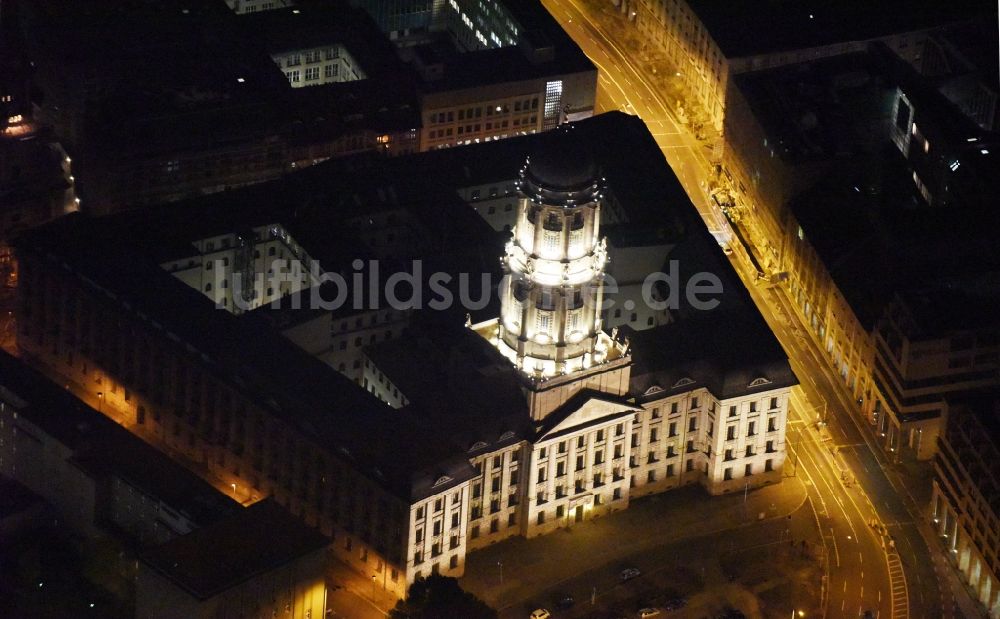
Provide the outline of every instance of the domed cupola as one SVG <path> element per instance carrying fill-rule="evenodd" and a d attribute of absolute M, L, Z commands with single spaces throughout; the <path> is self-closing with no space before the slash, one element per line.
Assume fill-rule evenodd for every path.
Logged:
<path fill-rule="evenodd" d="M 595 200 L 601 192 L 602 180 L 588 143 L 579 137 L 571 125 L 564 126 L 543 135 L 521 170 L 520 189 L 531 201 L 562 206 L 571 206 Z"/>

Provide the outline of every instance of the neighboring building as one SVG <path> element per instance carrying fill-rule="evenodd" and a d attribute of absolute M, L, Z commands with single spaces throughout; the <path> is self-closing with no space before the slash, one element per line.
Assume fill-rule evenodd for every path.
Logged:
<path fill-rule="evenodd" d="M 116 536 L 141 545 L 164 542 L 240 511 L 239 504 L 113 421 L 88 406 L 19 360 L 0 350 L 0 474 L 23 484 L 54 506 L 56 513 L 77 532 L 90 536 Z"/>
<path fill-rule="evenodd" d="M 922 75 L 934 81 L 939 91 L 960 108 L 966 116 L 984 130 L 993 131 L 998 130 L 998 114 L 1000 83 L 996 60 L 998 56 L 997 17 L 995 12 L 993 18 L 947 28 L 935 33 L 926 41 L 922 58 L 918 65 Z"/>
<path fill-rule="evenodd" d="M 294 5 L 294 2 L 290 0 L 225 0 L 226 5 L 235 13 L 240 14 L 251 14 L 260 11 L 268 11 L 283 8 Z"/>
<path fill-rule="evenodd" d="M 320 618 L 327 615 L 325 573 L 328 539 L 289 514 L 271 500 L 265 500 L 254 504 L 230 518 L 142 552 L 136 582 L 136 616 L 152 619 L 238 617 L 263 619 L 281 616 L 296 619 Z"/>
<path fill-rule="evenodd" d="M 432 572 L 461 576 L 468 552 L 508 535 L 533 536 L 627 506 L 631 496 L 699 483 L 715 494 L 780 481 L 790 389 L 796 382 L 787 359 L 640 120 L 620 113 L 577 123 L 569 130 L 474 147 L 488 159 L 516 154 L 514 169 L 533 151 L 518 185 L 515 239 L 506 248 L 505 270 L 518 276 L 499 301 L 467 310 L 464 306 L 437 307 L 430 292 L 411 311 L 370 307 L 383 299 L 355 281 L 378 275 L 363 259 L 378 259 L 382 277 L 406 276 L 434 293 L 437 274 L 453 276 L 448 292 L 462 299 L 461 273 L 494 276 L 503 241 L 459 196 L 452 168 L 438 166 L 456 155 L 431 153 L 402 158 L 328 161 L 276 182 L 154 209 L 95 219 L 77 215 L 29 232 L 19 239 L 18 344 L 25 357 L 85 394 L 100 389 L 106 412 L 158 447 L 206 467 L 199 472 L 238 489 L 241 498 L 270 497 L 332 540 L 332 555 L 399 597 L 414 579 Z M 681 287 L 708 271 L 719 279 L 718 298 L 703 309 L 680 290 L 659 328 L 606 332 L 597 308 L 585 306 L 577 293 L 563 295 L 561 258 L 565 253 L 567 285 L 600 289 L 607 251 L 601 239 L 601 212 L 612 195 L 633 225 L 658 220 Z M 369 302 L 358 311 L 309 307 L 305 297 L 332 282 L 283 296 L 272 317 L 269 304 L 241 314 L 219 310 L 214 300 L 163 267 L 205 254 L 208 241 L 243 238 L 284 247 L 266 234 L 280 226 L 290 247 L 308 248 L 309 259 L 358 286 L 340 300 Z M 331 368 L 335 341 L 354 348 L 360 365 Z M 464 293 L 475 301 L 492 285 L 487 281 Z M 213 586 L 194 597 L 216 600 Z M 573 149 L 558 143 L 572 135 Z"/>
<path fill-rule="evenodd" d="M 870 41 L 881 41 L 909 62 L 918 63 L 927 35 L 947 24 L 995 13 L 995 6 L 982 0 L 965 0 L 944 5 L 908 0 L 889 0 L 876 3 L 842 3 L 809 5 L 795 2 L 757 2 L 753 0 L 623 0 L 631 18 L 650 43 L 662 49 L 676 68 L 686 89 L 706 112 L 717 130 L 722 130 L 728 105 L 731 78 L 739 74 L 863 50 Z"/>
<path fill-rule="evenodd" d="M 857 403 L 859 414 L 883 433 L 887 450 L 924 459 L 931 457 L 943 422 L 943 399 L 953 392 L 989 385 L 993 366 L 987 350 L 974 369 L 976 353 L 970 356 L 968 367 L 947 368 L 947 339 L 991 333 L 999 326 L 986 309 L 980 316 L 973 309 L 994 302 L 1000 259 L 990 232 L 997 216 L 991 204 L 997 177 L 997 137 L 978 128 L 909 65 L 880 43 L 873 43 L 866 50 L 735 76 L 726 121 L 727 145 L 720 168 L 719 184 L 714 193 L 741 234 L 747 252 L 758 259 L 762 272 L 774 282 L 786 282 L 789 298 Z M 952 298 L 951 309 L 932 312 L 939 316 L 902 328 L 912 336 L 897 337 L 894 316 L 906 315 L 908 302 L 926 295 L 939 298 L 931 304 L 943 307 Z M 895 340 L 913 338 L 919 361 L 904 348 L 885 346 L 891 331 Z"/>
<path fill-rule="evenodd" d="M 520 33 L 517 45 L 471 53 L 442 29 L 418 47 L 397 49 L 364 11 L 341 2 L 308 1 L 237 16 L 220 1 L 189 5 L 183 0 L 149 4 L 114 2 L 102 9 L 43 0 L 25 4 L 18 19 L 25 38 L 24 51 L 35 67 L 30 75 L 39 94 L 36 123 L 51 127 L 73 159 L 82 206 L 97 213 L 218 192 L 272 179 L 330 158 L 365 152 L 393 155 L 533 133 L 593 114 L 597 70 L 541 6 L 517 0 L 517 18 L 534 24 L 530 31 Z"/>
<path fill-rule="evenodd" d="M 891 450 L 906 448 L 920 460 L 932 457 L 939 443 L 938 438 L 948 420 L 946 401 L 961 394 L 1000 386 L 1000 319 L 994 309 L 1000 305 L 1000 273 L 994 272 L 978 277 L 957 277 L 935 286 L 901 292 L 895 295 L 874 330 L 875 354 L 873 381 L 875 401 L 870 415 Z"/>
<path fill-rule="evenodd" d="M 996 467 L 1000 459 L 1000 396 L 994 391 L 986 395 L 949 402 L 947 429 L 939 439 L 930 516 L 952 563 L 991 619 L 1000 618 L 1000 470 Z"/>

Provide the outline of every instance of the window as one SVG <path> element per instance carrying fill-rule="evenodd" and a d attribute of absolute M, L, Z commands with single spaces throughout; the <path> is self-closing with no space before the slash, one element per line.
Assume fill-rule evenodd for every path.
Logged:
<path fill-rule="evenodd" d="M 733 475 L 733 469 L 731 467 L 724 469 L 724 479 L 725 481 L 732 480 L 733 478 L 732 473 Z"/>
<path fill-rule="evenodd" d="M 757 402 L 751 402 L 750 405 L 750 412 L 753 413 L 757 412 Z"/>
<path fill-rule="evenodd" d="M 658 441 L 658 429 L 654 428 L 650 430 L 650 435 L 649 442 L 654 442 Z"/>
<path fill-rule="evenodd" d="M 735 440 L 736 426 L 732 425 L 731 425 L 727 427 L 727 440 Z"/>
<path fill-rule="evenodd" d="M 329 64 L 324 67 L 324 78 L 334 78 L 338 76 L 339 65 L 335 64 Z"/>
<path fill-rule="evenodd" d="M 750 437 L 754 436 L 756 433 L 755 429 L 756 423 L 755 421 L 751 421 L 748 423 L 748 427 L 747 436 Z"/>
<path fill-rule="evenodd" d="M 672 404 L 671 402 L 671 409 L 670 414 L 672 415 L 677 414 L 679 410 L 679 406 L 677 402 L 673 402 Z"/>
<path fill-rule="evenodd" d="M 770 417 L 768 420 L 768 432 L 772 432 L 776 431 L 776 417 Z"/>
<path fill-rule="evenodd" d="M 770 409 L 774 409 L 778 408 L 778 398 L 773 396 L 770 400 Z"/>
<path fill-rule="evenodd" d="M 746 477 L 752 476 L 752 470 L 753 466 L 751 462 L 745 465 L 745 467 L 744 476 L 748 476 Z"/>
<path fill-rule="evenodd" d="M 581 456 L 577 456 L 576 466 L 576 470 L 579 471 L 584 469 L 584 456 L 580 455 Z"/>
<path fill-rule="evenodd" d="M 689 420 L 689 426 L 688 431 L 691 432 L 695 432 L 697 429 L 696 421 L 696 417 L 691 417 Z"/>
<path fill-rule="evenodd" d="M 729 409 L 729 417 L 733 417 L 737 416 L 737 407 L 735 406 L 730 406 Z"/>
<path fill-rule="evenodd" d="M 750 457 L 754 456 L 754 450 L 752 445 L 747 445 L 745 451 L 745 457 Z"/>
<path fill-rule="evenodd" d="M 775 451 L 774 448 L 774 441 L 769 439 L 766 443 L 766 447 L 765 449 L 766 453 L 772 453 Z"/>
<path fill-rule="evenodd" d="M 542 467 L 540 467 L 539 469 L 538 467 L 538 472 L 537 479 L 539 483 L 541 483 L 546 481 L 546 468 Z"/>
<path fill-rule="evenodd" d="M 733 456 L 733 450 L 731 449 L 725 449 L 724 461 L 729 461 L 734 459 Z"/>
<path fill-rule="evenodd" d="M 667 477 L 671 477 L 675 476 L 675 465 L 673 464 L 668 464 L 666 470 L 666 475 Z"/>
<path fill-rule="evenodd" d="M 660 412 L 659 408 L 654 408 L 652 409 L 652 413 L 651 415 L 652 419 L 659 419 L 660 417 Z"/>
<path fill-rule="evenodd" d="M 656 481 L 656 475 L 655 471 L 648 471 L 647 476 L 647 483 L 651 483 Z"/>
<path fill-rule="evenodd" d="M 604 439 L 604 430 L 597 430 L 596 442 L 602 442 Z"/>
<path fill-rule="evenodd" d="M 773 460 L 768 458 L 765 462 L 765 472 L 769 472 L 773 470 Z"/>
<path fill-rule="evenodd" d="M 319 67 L 310 67 L 305 70 L 305 81 L 314 81 L 319 79 Z"/>
<path fill-rule="evenodd" d="M 540 525 L 544 524 L 545 520 L 545 511 L 543 510 L 539 511 L 536 517 L 536 524 Z"/>
<path fill-rule="evenodd" d="M 685 468 L 686 472 L 690 472 L 694 470 L 694 460 L 692 459 L 688 459 L 685 464 Z"/>
<path fill-rule="evenodd" d="M 669 424 L 668 431 L 668 435 L 669 437 L 673 437 L 677 436 L 676 422 L 672 422 Z"/>

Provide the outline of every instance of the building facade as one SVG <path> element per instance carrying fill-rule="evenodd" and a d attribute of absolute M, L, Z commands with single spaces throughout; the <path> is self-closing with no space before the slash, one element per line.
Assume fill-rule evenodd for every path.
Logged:
<path fill-rule="evenodd" d="M 1000 472 L 997 467 L 1000 456 L 997 428 L 998 402 L 995 396 L 954 403 L 950 408 L 946 432 L 939 438 L 930 514 L 934 527 L 954 566 L 992 619 L 1000 617 L 1000 512 Z"/>

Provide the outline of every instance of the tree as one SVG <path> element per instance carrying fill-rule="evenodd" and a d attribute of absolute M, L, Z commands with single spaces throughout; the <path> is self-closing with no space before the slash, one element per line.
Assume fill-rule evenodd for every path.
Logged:
<path fill-rule="evenodd" d="M 407 599 L 399 601 L 389 614 L 390 619 L 450 619 L 460 617 L 464 619 L 497 619 L 498 615 L 496 611 L 472 594 L 463 590 L 455 578 L 433 574 L 429 577 L 416 580 L 409 588 Z"/>

